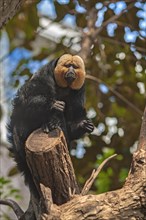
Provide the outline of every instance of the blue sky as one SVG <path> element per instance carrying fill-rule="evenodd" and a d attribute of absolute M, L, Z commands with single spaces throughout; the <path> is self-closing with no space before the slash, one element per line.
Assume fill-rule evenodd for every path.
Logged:
<path fill-rule="evenodd" d="M 44 15 L 48 16 L 52 19 L 54 19 L 56 18 L 56 14 L 54 6 L 53 1 L 49 0 L 42 0 L 38 5 L 38 10 Z M 135 3 L 136 6 L 139 10 L 136 15 L 136 16 L 140 18 L 139 27 L 142 29 L 141 32 L 140 32 L 143 37 L 146 37 L 146 3 L 142 3 L 138 1 L 138 2 Z M 104 8 L 102 2 L 98 2 L 96 5 L 96 7 L 99 11 L 98 12 L 98 18 L 96 22 L 96 26 L 99 27 L 101 26 L 104 19 L 104 15 L 107 9 L 105 6 Z M 114 11 L 115 14 L 118 14 L 127 7 L 125 1 L 117 1 L 119 2 L 109 4 L 109 8 Z M 129 43 L 130 42 L 134 43 L 138 35 L 138 33 L 127 28 L 126 30 L 125 28 L 125 41 Z M 71 15 L 68 14 L 64 19 L 64 22 L 70 25 L 75 25 L 75 17 Z M 110 37 L 114 36 L 114 29 L 116 29 L 116 24 L 113 23 L 108 25 L 107 30 Z M 77 1 L 76 6 L 76 11 L 80 13 L 83 13 L 87 10 L 81 6 L 80 6 Z M 66 4 L 70 1 L 64 0 L 59 0 L 61 1 L 57 1 L 61 4 Z"/>

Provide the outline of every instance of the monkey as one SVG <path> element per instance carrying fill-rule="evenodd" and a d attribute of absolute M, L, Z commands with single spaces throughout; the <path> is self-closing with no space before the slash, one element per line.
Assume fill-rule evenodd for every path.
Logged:
<path fill-rule="evenodd" d="M 25 183 L 29 186 L 31 193 L 37 194 L 37 190 L 34 183 L 25 158 L 25 143 L 29 135 L 35 130 L 42 127 L 43 132 L 47 133 L 57 128 L 61 128 L 66 138 L 68 145 L 72 141 L 82 137 L 86 132 L 89 133 L 93 132 L 94 127 L 93 123 L 86 117 L 85 100 L 85 77 L 86 75 L 84 62 L 80 56 L 68 54 L 65 54 L 60 57 L 51 61 L 44 66 L 29 79 L 18 91 L 16 96 L 13 101 L 13 108 L 8 127 L 8 139 L 11 144 L 10 149 L 13 155 L 19 170 L 24 175 Z"/>

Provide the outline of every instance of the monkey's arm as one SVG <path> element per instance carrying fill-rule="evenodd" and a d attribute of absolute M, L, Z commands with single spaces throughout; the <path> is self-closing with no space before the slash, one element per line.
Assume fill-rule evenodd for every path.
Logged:
<path fill-rule="evenodd" d="M 30 110 L 31 112 L 35 111 L 34 112 L 38 111 L 42 112 L 40 111 L 46 112 L 44 111 L 46 108 L 47 112 L 53 110 L 57 110 L 63 112 L 65 107 L 65 103 L 63 101 L 59 101 L 51 98 L 50 99 L 44 95 L 42 94 L 43 95 L 38 95 L 30 97 L 27 101 L 27 105 L 26 103 L 27 109 L 25 110 Z"/>
<path fill-rule="evenodd" d="M 64 110 L 65 104 L 64 102 L 56 100 L 56 92 L 54 86 L 54 82 L 51 76 L 48 81 L 41 76 L 39 76 L 35 77 L 26 83 L 20 90 L 18 94 L 16 99 L 14 101 L 14 110 L 12 119 L 14 123 L 17 127 L 22 127 L 22 123 L 25 130 L 22 134 L 22 138 L 23 136 L 24 138 L 28 135 L 34 130 L 38 128 L 43 127 L 43 131 L 44 129 L 44 125 L 48 125 L 49 129 L 50 130 L 51 130 L 61 125 L 61 119 L 58 115 Z"/>
<path fill-rule="evenodd" d="M 49 112 L 50 111 L 54 110 L 63 111 L 65 106 L 65 103 L 61 101 L 56 100 L 56 93 L 55 89 L 54 82 L 51 76 L 50 77 L 49 75 L 47 80 L 42 76 L 39 76 L 35 77 L 23 86 L 18 95 L 19 99 L 18 102 L 20 102 L 25 111 L 26 114 L 31 112 L 31 117 L 33 113 L 34 114 L 38 114 L 42 113 L 44 114 Z"/>
<path fill-rule="evenodd" d="M 72 140 L 77 139 L 84 135 L 87 131 L 87 133 L 91 133 L 93 131 L 94 127 L 94 126 L 90 120 L 86 118 L 86 110 L 84 107 L 84 87 L 77 91 L 79 92 L 73 93 L 71 98 L 72 102 L 70 104 L 70 109 L 67 114 L 67 115 L 71 115 L 71 118 L 67 120 L 66 119 L 67 123 L 69 139 Z"/>

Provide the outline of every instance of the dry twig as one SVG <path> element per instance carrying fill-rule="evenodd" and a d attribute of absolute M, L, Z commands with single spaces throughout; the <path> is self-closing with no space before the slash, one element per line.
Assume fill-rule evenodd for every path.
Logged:
<path fill-rule="evenodd" d="M 82 190 L 81 195 L 86 195 L 90 189 L 95 180 L 103 167 L 107 162 L 116 156 L 118 155 L 116 154 L 113 155 L 104 160 L 97 169 L 96 171 L 95 168 L 92 172 L 91 176 L 90 177 L 86 182 Z"/>

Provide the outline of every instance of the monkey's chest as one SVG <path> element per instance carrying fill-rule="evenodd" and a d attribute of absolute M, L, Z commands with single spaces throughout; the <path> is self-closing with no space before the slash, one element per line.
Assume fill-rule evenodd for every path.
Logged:
<path fill-rule="evenodd" d="M 75 105 L 74 107 L 74 102 L 76 98 L 74 93 L 73 92 L 73 91 L 68 88 L 65 89 L 59 88 L 57 90 L 57 100 L 63 101 L 65 102 L 65 106 L 64 115 L 67 121 L 68 120 L 72 120 L 74 117 L 74 111 Z"/>

